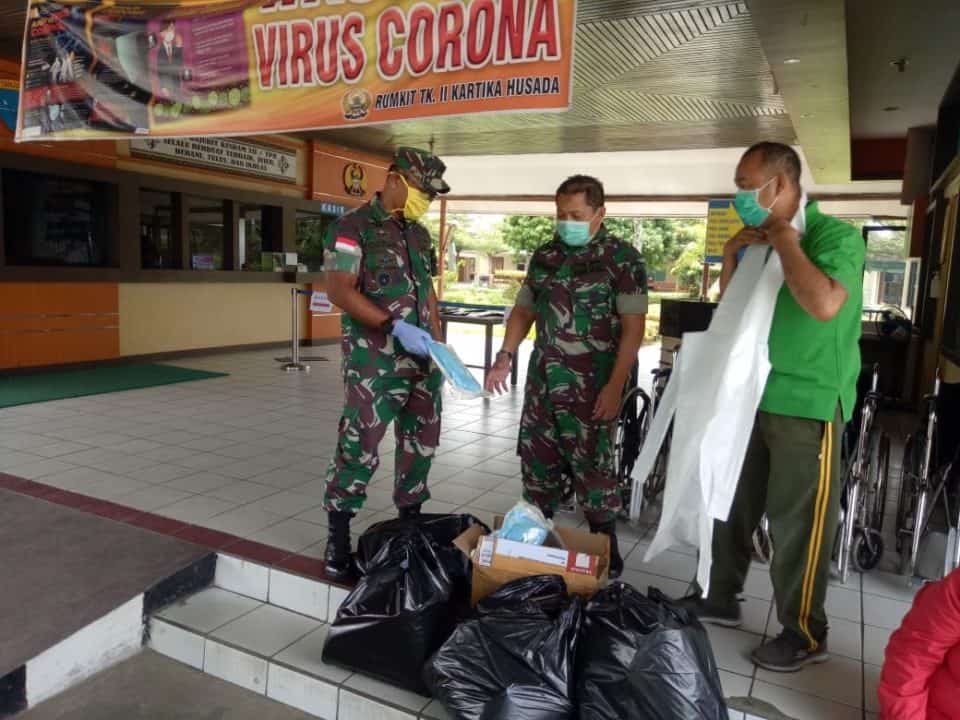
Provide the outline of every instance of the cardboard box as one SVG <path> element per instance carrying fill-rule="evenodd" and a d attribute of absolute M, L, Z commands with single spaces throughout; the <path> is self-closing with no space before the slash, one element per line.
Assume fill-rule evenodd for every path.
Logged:
<path fill-rule="evenodd" d="M 605 584 L 608 575 L 610 551 L 608 536 L 571 528 L 556 528 L 555 532 L 559 539 L 564 547 L 539 546 L 499 539 L 485 533 L 481 527 L 474 525 L 454 540 L 454 544 L 471 558 L 473 564 L 471 601 L 473 605 L 508 582 L 531 575 L 552 574 L 563 576 L 570 593 L 590 598 Z M 497 516 L 494 527 L 500 527 L 503 518 Z"/>

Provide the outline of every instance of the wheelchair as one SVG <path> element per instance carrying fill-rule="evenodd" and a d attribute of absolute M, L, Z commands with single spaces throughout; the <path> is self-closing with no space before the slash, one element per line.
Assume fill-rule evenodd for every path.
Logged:
<path fill-rule="evenodd" d="M 883 557 L 884 545 L 882 533 L 890 463 L 890 439 L 875 421 L 883 399 L 879 389 L 879 367 L 875 365 L 869 372 L 865 370 L 861 375 L 857 404 L 852 422 L 845 429 L 843 447 L 844 482 L 841 500 L 841 518 L 834 547 L 834 555 L 840 580 L 845 583 L 848 578 L 850 565 L 860 572 L 866 572 L 875 568 Z"/>
<path fill-rule="evenodd" d="M 882 532 L 890 462 L 890 438 L 875 422 L 883 398 L 879 391 L 879 366 L 863 370 L 858 383 L 858 399 L 852 420 L 845 429 L 842 448 L 843 484 L 841 500 L 841 517 L 836 533 L 832 552 L 840 579 L 845 583 L 848 578 L 851 563 L 857 571 L 864 572 L 874 569 L 883 557 L 884 547 Z M 754 555 L 761 562 L 769 563 L 773 552 L 768 519 L 765 514 L 753 535 Z"/>
<path fill-rule="evenodd" d="M 925 411 L 923 421 L 908 438 L 905 445 L 897 512 L 896 548 L 900 556 L 900 573 L 912 579 L 921 575 L 920 562 L 921 546 L 936 533 L 946 534 L 942 569 L 938 566 L 935 572 L 925 574 L 931 579 L 937 579 L 942 571 L 943 576 L 960 566 L 960 448 L 942 436 L 941 381 L 938 374 L 932 394 L 924 397 Z"/>

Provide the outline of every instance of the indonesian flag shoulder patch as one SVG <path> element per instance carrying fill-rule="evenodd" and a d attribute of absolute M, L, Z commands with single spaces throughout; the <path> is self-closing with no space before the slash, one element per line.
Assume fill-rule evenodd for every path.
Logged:
<path fill-rule="evenodd" d="M 350 254 L 361 254 L 360 244 L 354 239 L 343 236 L 337 236 L 335 244 L 335 250 L 338 252 L 342 252 Z"/>

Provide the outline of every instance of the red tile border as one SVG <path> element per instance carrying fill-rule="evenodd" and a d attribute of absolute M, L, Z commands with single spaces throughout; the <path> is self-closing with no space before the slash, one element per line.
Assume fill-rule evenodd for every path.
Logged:
<path fill-rule="evenodd" d="M 283 549 L 248 540 L 223 532 L 128 507 L 123 505 L 47 485 L 0 472 L 0 488 L 37 498 L 66 507 L 147 530 L 229 553 L 247 560 L 280 569 L 349 590 L 353 590 L 353 585 L 330 581 L 325 575 L 325 566 L 322 560 L 290 552 Z"/>
<path fill-rule="evenodd" d="M 293 572 L 309 578 L 329 582 L 325 575 L 325 566 L 323 561 L 318 559 L 297 554 L 293 554 L 276 564 L 277 568 Z"/>
<path fill-rule="evenodd" d="M 146 512 L 125 521 L 128 524 L 147 530 L 161 534 L 169 535 L 173 535 L 189 527 L 189 524 L 175 519 Z"/>
<path fill-rule="evenodd" d="M 59 489 L 51 492 L 42 497 L 43 500 L 75 509 L 86 509 L 98 500 L 88 496 L 66 490 Z"/>
<path fill-rule="evenodd" d="M 21 478 L 6 474 L 0 472 L 0 489 L 5 489 L 14 491 L 28 481 Z"/>
<path fill-rule="evenodd" d="M 240 541 L 227 547 L 225 550 L 228 554 L 237 556 L 243 559 L 267 565 L 275 566 L 285 559 L 291 556 L 292 552 L 257 542 L 246 540 L 240 540 Z"/>
<path fill-rule="evenodd" d="M 24 480 L 22 484 L 15 489 L 18 493 L 31 496 L 37 498 L 41 498 L 54 492 L 57 488 L 39 483 L 29 480 Z"/>
<path fill-rule="evenodd" d="M 236 536 L 208 528 L 194 525 L 190 525 L 184 529 L 172 535 L 178 539 L 205 546 L 217 550 L 221 550 L 226 548 L 241 541 L 243 539 Z"/>
<path fill-rule="evenodd" d="M 88 512 L 104 518 L 114 520 L 120 522 L 128 522 L 143 513 L 142 511 L 105 500 L 93 499 L 93 501 L 89 506 L 82 508 L 83 511 Z"/>

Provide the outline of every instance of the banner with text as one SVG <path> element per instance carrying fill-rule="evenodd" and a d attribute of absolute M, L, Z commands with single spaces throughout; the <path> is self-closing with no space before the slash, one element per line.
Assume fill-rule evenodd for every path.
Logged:
<path fill-rule="evenodd" d="M 734 206 L 733 200 L 727 199 L 715 199 L 709 201 L 705 247 L 705 261 L 709 263 L 721 263 L 723 258 L 723 249 L 727 242 L 743 228 L 743 224 Z"/>
<path fill-rule="evenodd" d="M 100 139 L 139 136 L 170 137 L 277 133 L 489 112 L 558 111 L 570 108 L 576 0 L 244 0 L 30 0 L 17 131 L 17 140 Z"/>

